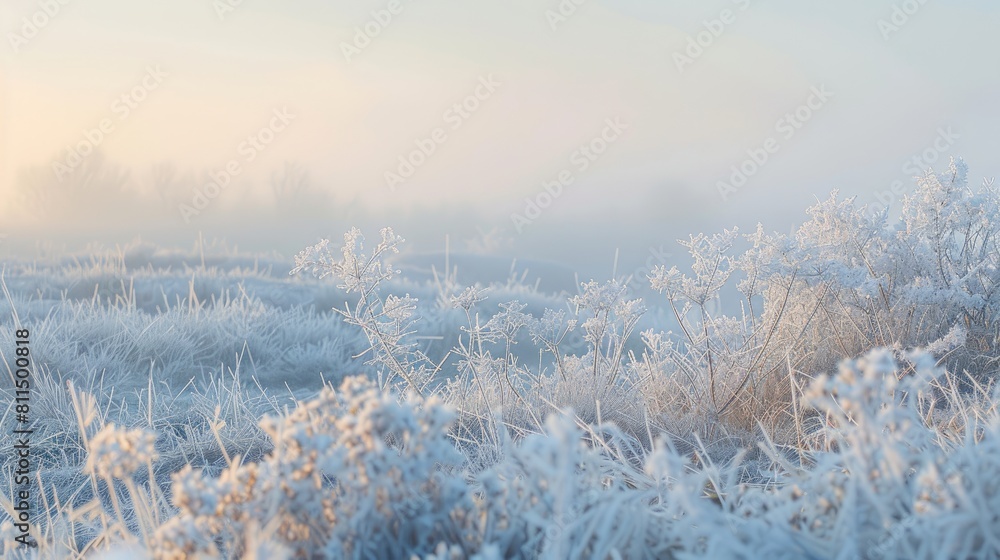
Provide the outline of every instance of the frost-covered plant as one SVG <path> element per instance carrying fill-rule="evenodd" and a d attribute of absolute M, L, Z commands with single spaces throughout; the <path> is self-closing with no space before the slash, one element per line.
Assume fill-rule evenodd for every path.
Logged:
<path fill-rule="evenodd" d="M 643 363 L 655 362 L 666 368 L 665 373 L 686 379 L 694 404 L 708 420 L 720 418 L 728 424 L 753 428 L 761 420 L 772 426 L 788 418 L 794 396 L 803 382 L 798 372 L 826 371 L 845 357 L 857 357 L 876 347 L 926 348 L 954 370 L 968 369 L 979 381 L 995 370 L 1000 346 L 1000 244 L 1000 195 L 990 181 L 978 189 L 969 187 L 964 162 L 954 160 L 944 174 L 929 172 L 919 180 L 916 194 L 906 197 L 899 222 L 889 223 L 886 214 L 872 214 L 849 199 L 839 200 L 837 193 L 807 210 L 811 218 L 792 236 L 766 233 L 762 227 L 743 238 L 750 245 L 741 253 L 735 250 L 736 230 L 713 236 L 696 236 L 684 244 L 693 256 L 692 275 L 685 275 L 675 268 L 658 267 L 651 276 L 652 287 L 665 294 L 678 322 L 680 344 L 657 354 L 651 347 Z M 741 316 L 733 317 L 709 310 L 705 303 L 714 300 L 725 286 L 734 286 L 743 296 Z"/>
<path fill-rule="evenodd" d="M 979 189 L 969 187 L 965 163 L 954 159 L 946 172 L 938 174 L 929 171 L 919 181 L 915 194 L 905 197 L 900 220 L 886 227 L 884 214 L 872 216 L 849 201 L 837 201 L 834 197 L 809 210 L 813 218 L 801 227 L 792 244 L 798 258 L 779 275 L 788 277 L 796 270 L 801 283 L 793 293 L 800 305 L 818 308 L 816 319 L 806 331 L 800 352 L 814 351 L 820 360 L 812 360 L 813 369 L 822 369 L 845 356 L 856 356 L 872 348 L 882 346 L 905 348 L 924 347 L 947 335 L 958 324 L 968 338 L 939 355 L 958 370 L 974 365 L 976 374 L 996 363 L 1000 302 L 997 285 L 1000 280 L 1000 195 L 989 181 Z M 804 322 L 797 314 L 789 324 L 795 326 Z"/>
<path fill-rule="evenodd" d="M 619 380 L 623 370 L 623 360 L 625 356 L 625 346 L 645 308 L 641 299 L 627 299 L 626 287 L 617 281 L 612 281 L 602 284 L 592 281 L 582 285 L 583 293 L 570 299 L 570 303 L 576 307 L 578 320 L 584 333 L 583 338 L 589 344 L 588 353 L 583 356 L 583 362 L 592 362 L 591 375 L 599 397 L 603 397 Z"/>
<path fill-rule="evenodd" d="M 634 360 L 634 366 L 652 374 L 659 371 L 661 381 L 648 382 L 644 391 L 649 396 L 669 390 L 674 398 L 650 398 L 659 414 L 676 418 L 689 414 L 694 424 L 690 428 L 714 439 L 728 426 L 744 433 L 756 431 L 761 421 L 772 427 L 786 410 L 791 386 L 785 375 L 804 365 L 794 350 L 801 333 L 788 336 L 785 327 L 792 313 L 803 318 L 800 330 L 810 323 L 814 312 L 795 304 L 793 288 L 800 271 L 793 269 L 789 275 L 782 275 L 795 260 L 794 248 L 765 236 L 759 227 L 755 234 L 744 236 L 752 245 L 743 254 L 733 253 L 739 237 L 737 229 L 710 236 L 698 235 L 683 243 L 693 259 L 691 275 L 681 273 L 678 268 L 655 267 L 649 278 L 653 288 L 665 295 L 680 332 L 676 335 L 649 331 L 643 334 L 646 347 L 640 360 Z M 729 285 L 743 296 L 741 316 L 726 316 L 714 303 L 722 299 L 722 292 Z"/>
<path fill-rule="evenodd" d="M 453 414 L 437 399 L 397 401 L 395 396 L 380 391 L 370 380 L 356 377 L 346 379 L 337 391 L 327 388 L 318 397 L 299 406 L 283 418 L 265 418 L 260 424 L 273 440 L 274 449 L 262 463 L 234 464 L 215 479 L 188 468 L 174 475 L 173 502 L 180 514 L 162 527 L 156 536 L 160 557 L 211 548 L 218 539 L 227 544 L 230 555 L 239 551 L 240 537 L 256 525 L 269 528 L 274 539 L 298 555 L 320 552 L 327 558 L 401 558 L 420 551 L 431 552 L 442 540 L 457 538 L 456 545 L 475 548 L 479 543 L 462 541 L 468 525 L 475 523 L 475 509 L 465 481 L 453 473 L 464 461 L 447 436 Z"/>
<path fill-rule="evenodd" d="M 94 435 L 89 442 L 89 455 L 85 468 L 85 472 L 96 474 L 103 478 L 127 479 L 135 474 L 139 469 L 156 460 L 157 456 L 155 445 L 156 434 L 148 430 L 136 429 L 128 430 L 117 427 L 113 424 L 108 424 Z"/>
<path fill-rule="evenodd" d="M 526 313 L 526 304 L 516 301 L 500 303 L 496 312 L 484 322 L 480 319 L 477 305 L 487 298 L 484 291 L 471 287 L 453 299 L 454 305 L 465 311 L 468 324 L 451 353 L 457 357 L 456 374 L 441 390 L 459 408 L 461 429 L 488 439 L 495 453 L 501 453 L 499 431 L 512 428 L 518 436 L 542 430 L 544 418 L 550 413 L 572 409 L 586 423 L 608 420 L 622 421 L 631 428 L 640 429 L 642 409 L 635 370 L 629 366 L 627 345 L 644 310 L 641 300 L 629 300 L 623 283 L 612 281 L 607 283 L 589 282 L 581 285 L 581 293 L 568 299 L 573 312 L 546 309 L 538 316 Z M 517 345 L 528 345 L 529 351 L 515 352 Z M 567 340 L 572 337 L 572 346 L 567 348 Z"/>
<path fill-rule="evenodd" d="M 149 545 L 151 535 L 159 524 L 162 501 L 158 488 L 153 483 L 155 479 L 153 465 L 159 455 L 155 447 L 157 434 L 150 430 L 138 428 L 129 430 L 108 423 L 86 442 L 88 454 L 83 472 L 103 479 L 114 510 L 116 523 L 125 535 L 133 526 L 139 534 L 144 545 Z M 136 483 L 136 476 L 143 468 L 148 476 L 148 488 Z M 123 504 L 115 482 L 120 480 L 127 490 L 128 501 Z M 88 425 L 95 418 L 91 416 L 81 417 L 80 429 L 85 434 Z M 92 479 L 94 494 L 101 495 L 96 480 Z M 92 402 L 84 392 L 78 402 Z M 108 523 L 107 517 L 103 516 L 102 523 Z"/>
<path fill-rule="evenodd" d="M 353 308 L 347 302 L 343 310 L 337 310 L 348 323 L 362 328 L 370 344 L 371 357 L 369 363 L 377 366 L 379 386 L 385 389 L 391 386 L 396 377 L 402 378 L 410 389 L 421 395 L 436 371 L 431 361 L 410 338 L 413 333 L 416 298 L 391 294 L 383 297 L 379 291 L 380 285 L 398 274 L 386 260 L 391 254 L 398 253 L 398 245 L 404 241 L 389 228 L 382 229 L 380 242 L 366 255 L 364 237 L 356 227 L 345 234 L 340 259 L 330 250 L 330 241 L 325 239 L 295 256 L 296 265 L 289 274 L 308 272 L 319 278 L 334 276 L 340 281 L 339 286 L 349 294 L 356 294 L 358 299 Z"/>

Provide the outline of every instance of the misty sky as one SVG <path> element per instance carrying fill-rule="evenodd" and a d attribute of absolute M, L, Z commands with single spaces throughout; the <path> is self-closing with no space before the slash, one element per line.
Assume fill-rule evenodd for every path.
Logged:
<path fill-rule="evenodd" d="M 355 1 L 175 0 L 164 2 L 122 0 L 5 0 L 0 11 L 0 65 L 0 231 L 9 247 L 47 238 L 127 242 L 135 236 L 188 246 L 200 231 L 257 249 L 299 247 L 358 225 L 391 225 L 429 250 L 441 248 L 445 235 L 464 243 L 491 229 L 499 251 L 609 268 L 615 247 L 636 259 L 684 234 L 761 222 L 785 231 L 811 202 L 835 189 L 871 203 L 877 191 L 910 191 L 914 155 L 964 156 L 977 180 L 997 173 L 1000 76 L 1000 5 L 989 0 L 945 2 L 738 0 L 695 2 L 639 0 L 535 0 L 473 1 L 443 0 Z M 304 189 L 281 213 L 271 185 L 292 162 L 302 172 Z M 181 209 L 232 161 L 239 166 L 227 185 L 194 216 Z M 720 182 L 732 183 L 733 168 L 763 150 L 768 160 L 721 197 Z M 69 148 L 92 139 L 104 123 L 95 152 L 74 168 Z M 118 171 L 82 177 L 80 170 L 99 162 Z M 175 175 L 158 193 L 155 179 L 166 163 Z M 525 199 L 552 203 L 531 220 Z M 424 146 L 405 179 L 399 161 Z M 120 186 L 101 186 L 111 175 Z M 561 190 L 550 184 L 568 178 Z"/>

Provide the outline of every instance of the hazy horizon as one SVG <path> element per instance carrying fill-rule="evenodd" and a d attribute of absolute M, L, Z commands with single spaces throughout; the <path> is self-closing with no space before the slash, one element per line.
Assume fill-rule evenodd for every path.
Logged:
<path fill-rule="evenodd" d="M 8 43 L 0 57 L 0 234 L 6 235 L 2 251 L 23 253 L 38 244 L 126 243 L 135 238 L 187 247 L 200 235 L 256 250 L 289 251 L 357 225 L 368 230 L 389 225 L 423 251 L 450 249 L 539 258 L 610 273 L 616 248 L 625 260 L 637 262 L 661 246 L 676 254 L 675 238 L 735 226 L 787 230 L 811 203 L 834 189 L 865 204 L 913 191 L 912 173 L 930 163 L 942 170 L 951 155 L 965 157 L 974 179 L 995 175 L 993 131 L 1000 122 L 994 96 L 1000 85 L 1000 38 L 990 31 L 1000 23 L 1000 6 L 982 0 L 952 4 L 910 1 L 806 6 L 789 1 L 727 0 L 703 4 L 630 0 L 483 3 L 384 1 L 335 6 L 314 0 L 286 4 L 193 0 L 154 6 L 117 0 L 17 1 L 0 8 L 0 24 Z M 767 160 L 732 191 L 733 168 L 767 152 Z M 200 210 L 196 191 L 229 180 Z M 525 200 L 551 204 L 535 214 Z"/>

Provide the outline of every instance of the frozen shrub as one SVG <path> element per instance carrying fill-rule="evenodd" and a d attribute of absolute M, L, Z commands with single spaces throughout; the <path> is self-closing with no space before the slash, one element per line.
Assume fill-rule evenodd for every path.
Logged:
<path fill-rule="evenodd" d="M 664 294 L 678 321 L 683 349 L 678 348 L 672 360 L 661 353 L 656 360 L 668 367 L 667 374 L 682 373 L 694 395 L 692 407 L 711 422 L 719 418 L 729 425 L 755 429 L 759 420 L 774 429 L 785 419 L 801 379 L 795 373 L 831 370 L 843 357 L 854 358 L 880 346 L 904 350 L 923 348 L 935 352 L 948 368 L 957 372 L 967 369 L 980 382 L 994 374 L 1000 344 L 1000 194 L 989 181 L 977 189 L 969 186 L 964 161 L 953 161 L 945 174 L 926 173 L 914 194 L 905 198 L 900 219 L 890 224 L 885 213 L 874 214 L 835 194 L 807 210 L 810 217 L 792 236 L 766 233 L 762 226 L 744 238 L 749 245 L 742 253 L 735 251 L 736 231 L 710 236 L 696 236 L 686 243 L 694 262 L 691 276 L 660 266 L 651 275 L 652 286 Z M 741 316 L 726 316 L 705 306 L 732 280 L 743 297 Z"/>

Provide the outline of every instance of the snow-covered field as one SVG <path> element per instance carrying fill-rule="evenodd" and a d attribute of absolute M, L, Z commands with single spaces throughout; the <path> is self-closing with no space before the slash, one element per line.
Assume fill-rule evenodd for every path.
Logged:
<path fill-rule="evenodd" d="M 648 302 L 634 297 L 628 277 L 581 282 L 571 293 L 555 291 L 571 274 L 541 285 L 520 276 L 473 283 L 474 271 L 428 267 L 392 230 L 348 233 L 290 256 L 248 256 L 212 246 L 176 252 L 138 243 L 114 251 L 5 263 L 0 314 L 2 366 L 0 446 L 15 449 L 17 332 L 30 331 L 31 373 L 33 550 L 16 546 L 18 456 L 3 455 L 0 537 L 3 558 L 615 558 L 992 558 L 1000 556 L 1000 397 L 996 382 L 1000 351 L 1000 193 L 989 183 L 970 182 L 960 160 L 939 175 L 926 174 L 897 219 L 871 213 L 836 194 L 810 209 L 794 237 L 759 230 L 694 236 L 684 242 L 691 258 L 650 274 Z"/>

